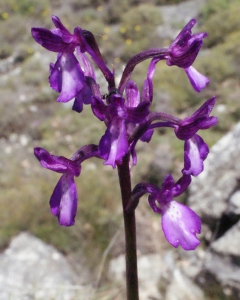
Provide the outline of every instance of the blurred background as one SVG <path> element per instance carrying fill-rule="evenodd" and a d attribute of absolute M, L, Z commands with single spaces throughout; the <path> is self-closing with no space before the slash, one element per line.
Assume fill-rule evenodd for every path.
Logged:
<path fill-rule="evenodd" d="M 197 26 L 194 31 L 207 31 L 208 36 L 194 66 L 211 80 L 210 85 L 199 94 L 193 90 L 185 75 L 184 71 L 174 67 L 167 67 L 165 62 L 158 63 L 154 79 L 154 100 L 152 109 L 170 113 L 182 118 L 189 115 L 206 100 L 216 94 L 218 102 L 212 114 L 219 118 L 219 124 L 212 129 L 199 133 L 210 147 L 228 133 L 240 119 L 240 4 L 239 0 L 178 1 L 156 0 L 49 0 L 0 0 L 0 148 L 0 248 L 2 255 L 14 236 L 21 232 L 28 232 L 54 247 L 63 254 L 78 277 L 84 276 L 94 292 L 93 299 L 123 299 L 125 289 L 124 282 L 116 271 L 123 265 L 121 258 L 124 253 L 124 247 L 120 193 L 118 183 L 117 171 L 94 159 L 85 162 L 80 176 L 77 180 L 79 203 L 76 225 L 70 228 L 60 227 L 49 211 L 49 199 L 59 177 L 56 173 L 41 168 L 38 162 L 33 155 L 33 147 L 38 146 L 43 147 L 53 154 L 69 157 L 80 147 L 86 144 L 97 143 L 105 130 L 104 125 L 93 117 L 90 107 L 86 106 L 81 114 L 71 111 L 71 104 L 65 106 L 56 102 L 57 94 L 49 87 L 48 80 L 49 62 L 55 62 L 55 54 L 49 52 L 34 42 L 30 32 L 31 27 L 53 28 L 51 14 L 57 15 L 68 29 L 72 32 L 76 26 L 92 31 L 96 38 L 103 56 L 108 65 L 115 69 L 116 75 L 120 74 L 128 59 L 137 53 L 152 47 L 168 46 L 179 31 L 192 17 L 197 17 Z M 150 286 L 142 291 L 142 299 L 238 299 L 240 288 L 221 285 L 215 277 L 216 288 L 208 289 L 206 283 L 197 282 L 196 275 L 184 275 L 199 292 L 199 298 L 192 292 L 187 296 L 171 298 L 168 288 L 173 275 L 180 276 L 173 265 L 180 261 L 184 261 L 190 269 L 189 261 L 179 249 L 172 249 L 165 240 L 162 234 L 158 218 L 150 210 L 144 198 L 137 211 L 139 256 L 147 259 L 147 264 L 157 255 L 162 273 L 152 279 L 157 262 L 150 264 L 150 279 L 155 287 L 154 292 Z M 183 165 L 183 143 L 175 138 L 172 130 L 163 129 L 156 131 L 151 142 L 138 145 L 138 165 L 132 170 L 133 186 L 140 181 L 147 181 L 161 185 L 163 179 L 170 171 L 177 180 Z M 209 246 L 216 228 L 212 223 L 217 221 L 217 216 L 202 236 L 201 252 L 193 260 L 200 260 L 202 254 Z M 137 66 L 132 78 L 141 89 L 149 61 Z M 187 203 L 190 191 L 179 200 Z M 104 82 L 101 74 L 97 73 L 100 83 Z M 236 224 L 239 219 L 237 215 L 231 224 Z M 163 267 L 159 255 L 165 258 Z M 237 271 L 240 260 L 235 259 Z M 144 282 L 146 272 L 140 276 Z M 77 297 L 72 299 L 86 299 Z"/>

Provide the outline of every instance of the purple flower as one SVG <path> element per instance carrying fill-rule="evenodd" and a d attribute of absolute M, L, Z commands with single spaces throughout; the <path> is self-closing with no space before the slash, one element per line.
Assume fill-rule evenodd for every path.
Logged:
<path fill-rule="evenodd" d="M 176 248 L 180 245 L 184 250 L 195 250 L 200 243 L 200 242 L 196 236 L 197 233 L 201 233 L 201 221 L 197 214 L 188 207 L 182 204 L 175 201 L 170 201 L 172 202 L 162 204 L 162 228 L 165 236 L 169 243 Z"/>
<path fill-rule="evenodd" d="M 192 18 L 181 31 L 170 46 L 169 49 L 169 55 L 167 59 L 167 63 L 169 66 L 176 65 L 182 68 L 186 68 L 190 67 L 193 63 L 202 45 L 202 41 L 207 35 L 207 33 L 201 32 L 203 33 L 192 34 L 191 30 L 194 25 L 196 24 L 196 20 Z"/>
<path fill-rule="evenodd" d="M 49 82 L 51 87 L 60 94 L 57 100 L 59 102 L 67 102 L 74 98 L 76 98 L 72 109 L 78 112 L 82 112 L 83 104 L 90 104 L 92 93 L 89 85 L 89 81 L 86 80 L 86 76 L 91 77 L 95 81 L 95 75 L 90 62 L 85 54 L 81 53 L 81 48 L 85 51 L 86 44 L 82 34 L 82 30 L 76 27 L 72 35 L 63 25 L 58 17 L 54 16 L 52 18 L 56 28 L 51 31 L 43 28 L 32 28 L 32 35 L 35 40 L 46 49 L 54 52 L 58 52 L 58 55 L 56 63 L 50 63 L 50 71 Z M 74 54 L 75 49 L 76 49 L 78 60 Z M 81 67 L 81 63 L 84 70 L 84 72 Z"/>
<path fill-rule="evenodd" d="M 180 245 L 184 250 L 194 250 L 198 246 L 200 242 L 196 236 L 196 234 L 201 232 L 201 221 L 195 212 L 186 206 L 173 200 L 173 197 L 177 197 L 183 193 L 189 185 L 191 181 L 191 175 L 183 175 L 176 184 L 170 174 L 165 178 L 161 189 L 152 184 L 140 183 L 134 188 L 131 199 L 129 207 L 134 208 L 138 202 L 140 197 L 146 193 L 150 193 L 148 200 L 153 211 L 162 215 L 162 229 L 167 240 L 172 246 L 177 247 Z"/>
<path fill-rule="evenodd" d="M 191 83 L 195 91 L 199 92 L 206 87 L 209 82 L 208 78 L 201 74 L 192 67 L 192 65 L 195 60 L 202 45 L 203 39 L 208 35 L 203 32 L 194 34 L 193 35 L 191 31 L 192 27 L 196 24 L 196 20 L 192 18 L 187 24 L 181 31 L 170 46 L 169 49 L 169 53 L 167 56 L 167 64 L 170 66 L 175 65 L 179 67 L 184 68 Z"/>
<path fill-rule="evenodd" d="M 188 117 L 181 121 L 178 125 L 174 125 L 175 129 L 175 133 L 178 138 L 185 141 L 189 139 L 200 129 L 207 129 L 213 126 L 218 122 L 217 118 L 213 116 L 209 116 L 212 110 L 216 100 L 215 96 L 205 102 L 192 116 Z"/>
<path fill-rule="evenodd" d="M 77 208 L 78 199 L 76 186 L 74 180 L 74 176 L 79 177 L 81 170 L 81 166 L 74 161 L 61 156 L 52 155 L 48 152 L 42 148 L 38 147 L 34 149 L 34 153 L 37 158 L 40 162 L 43 167 L 59 173 L 63 174 L 57 184 L 50 199 L 50 205 L 51 211 L 53 215 L 58 217 L 59 224 L 63 226 L 70 226 L 74 225 Z"/>
<path fill-rule="evenodd" d="M 142 102 L 140 100 L 140 94 L 136 84 L 133 81 L 129 80 L 126 86 L 126 98 L 125 105 L 130 108 L 133 108 L 139 106 L 139 108 L 143 107 L 143 108 L 148 106 L 149 105 L 146 103 L 151 103 L 152 99 L 151 95 L 149 93 L 150 89 L 148 85 L 148 88 L 147 85 L 152 84 L 152 82 L 151 77 L 144 81 L 146 82 L 145 87 L 143 87 L 142 98 Z M 153 130 L 150 129 L 150 130 L 144 133 L 140 138 L 141 141 L 146 142 L 150 142 L 151 138 L 153 134 Z M 136 127 L 140 124 L 135 122 L 133 123 L 128 123 L 127 126 L 127 131 L 128 135 L 131 135 Z M 139 120 L 142 121 L 142 119 Z M 142 104 L 140 105 L 141 102 Z"/>
<path fill-rule="evenodd" d="M 128 99 L 126 102 L 120 95 L 116 93 L 112 94 L 108 97 L 108 105 L 104 104 L 103 100 L 93 96 L 92 103 L 92 108 L 93 112 L 98 119 L 105 122 L 107 128 L 105 133 L 102 137 L 99 144 L 99 150 L 101 157 L 105 160 L 104 165 L 111 165 L 114 169 L 118 163 L 121 164 L 123 156 L 127 154 L 129 150 L 129 146 L 127 137 L 128 131 L 128 127 L 130 127 L 129 132 L 133 129 L 134 125 L 142 121 L 149 113 L 149 102 L 143 102 L 139 103 L 138 94 L 134 88 L 128 91 Z"/>
<path fill-rule="evenodd" d="M 172 246 L 176 248 L 180 245 L 184 250 L 194 250 L 201 243 L 196 236 L 196 234 L 201 232 L 201 221 L 197 214 L 188 207 L 184 205 L 173 200 L 173 196 L 174 197 L 178 196 L 183 193 L 191 181 L 191 176 L 184 176 L 175 184 L 173 179 L 171 175 L 168 175 L 165 179 L 161 190 L 155 195 L 149 195 L 149 203 L 154 211 L 162 214 L 162 229 L 167 240 Z M 160 207 L 159 209 L 158 204 Z"/>
<path fill-rule="evenodd" d="M 203 170 L 203 162 L 207 157 L 209 150 L 208 145 L 204 142 L 202 138 L 196 134 L 184 143 L 184 168 L 182 171 L 183 174 L 196 176 L 200 174 Z"/>

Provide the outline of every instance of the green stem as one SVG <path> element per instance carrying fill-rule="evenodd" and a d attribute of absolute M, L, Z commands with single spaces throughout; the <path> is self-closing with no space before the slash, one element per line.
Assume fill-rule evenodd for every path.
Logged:
<path fill-rule="evenodd" d="M 137 259 L 136 234 L 135 212 L 127 213 L 126 208 L 130 200 L 131 196 L 131 181 L 129 165 L 129 155 L 126 155 L 123 159 L 122 164 L 118 168 L 118 173 L 121 191 L 123 210 L 124 221 L 125 231 L 125 237 L 126 259 L 126 280 L 127 296 L 127 300 L 139 300 L 138 283 Z"/>

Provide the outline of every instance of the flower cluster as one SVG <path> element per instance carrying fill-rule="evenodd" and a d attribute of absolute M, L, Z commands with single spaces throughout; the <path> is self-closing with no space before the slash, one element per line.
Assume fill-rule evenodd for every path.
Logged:
<path fill-rule="evenodd" d="M 208 99 L 193 115 L 182 120 L 171 115 L 161 112 L 151 112 L 150 107 L 153 100 L 153 78 L 157 62 L 165 60 L 168 66 L 174 65 L 184 70 L 194 90 L 200 92 L 209 83 L 209 79 L 194 69 L 192 65 L 202 45 L 206 33 L 192 34 L 191 30 L 197 21 L 193 19 L 187 24 L 168 48 L 155 48 L 139 53 L 131 58 L 127 63 L 118 86 L 115 85 L 114 72 L 109 69 L 105 63 L 92 33 L 79 27 L 74 28 L 73 35 L 65 28 L 58 17 L 53 16 L 52 20 L 56 28 L 49 30 L 42 28 L 32 28 L 32 35 L 36 42 L 48 50 L 57 53 L 57 59 L 55 63 L 51 63 L 49 81 L 51 87 L 59 93 L 58 102 L 67 102 L 74 99 L 72 109 L 80 113 L 83 109 L 83 105 L 91 105 L 93 114 L 106 125 L 106 131 L 100 139 L 98 145 L 87 145 L 82 147 L 69 159 L 59 156 L 52 155 L 42 148 L 35 148 L 34 152 L 43 167 L 62 174 L 54 190 L 50 200 L 51 212 L 58 217 L 60 225 L 69 226 L 74 224 L 77 207 L 77 191 L 74 178 L 79 176 L 81 171 L 81 164 L 88 158 L 97 157 L 103 160 L 105 165 L 109 165 L 114 168 L 121 165 L 124 157 L 131 158 L 132 165 L 137 165 L 136 145 L 138 141 L 150 142 L 155 128 L 168 127 L 173 128 L 177 138 L 184 141 L 184 165 L 181 178 L 175 183 L 171 175 L 167 175 L 161 188 L 151 184 L 142 182 L 136 185 L 132 192 L 132 196 L 127 209 L 130 212 L 136 208 L 140 198 L 145 194 L 149 194 L 149 203 L 153 211 L 162 215 L 162 228 L 167 240 L 175 247 L 180 245 L 187 250 L 195 249 L 199 242 L 196 235 L 201 229 L 201 222 L 199 218 L 189 207 L 172 200 L 182 194 L 190 184 L 192 176 L 198 176 L 203 170 L 203 163 L 209 152 L 208 146 L 198 134 L 198 130 L 208 129 L 217 123 L 217 119 L 210 115 L 215 102 L 215 98 Z M 151 59 L 141 93 L 137 86 L 131 79 L 131 75 L 136 65 L 149 58 Z M 108 84 L 108 95 L 102 96 L 94 71 L 92 61 L 103 74 Z"/>

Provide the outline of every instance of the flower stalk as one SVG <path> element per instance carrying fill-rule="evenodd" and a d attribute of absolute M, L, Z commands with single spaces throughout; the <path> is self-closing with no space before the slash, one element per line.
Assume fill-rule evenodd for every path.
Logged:
<path fill-rule="evenodd" d="M 126 261 L 126 284 L 127 300 L 139 300 L 138 283 L 137 256 L 136 230 L 135 211 L 129 212 L 128 213 L 126 209 L 130 201 L 131 195 L 131 179 L 129 165 L 129 155 L 125 155 L 123 159 L 122 164 L 118 166 L 118 173 L 121 192 L 123 212 L 124 221 L 125 237 L 125 247 L 126 253 L 125 251 Z"/>

